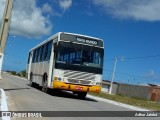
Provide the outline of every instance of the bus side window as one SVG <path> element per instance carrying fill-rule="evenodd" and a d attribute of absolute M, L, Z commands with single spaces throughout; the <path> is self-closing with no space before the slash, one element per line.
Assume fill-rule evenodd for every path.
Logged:
<path fill-rule="evenodd" d="M 47 52 L 47 60 L 51 59 L 50 58 L 52 46 L 52 42 L 49 42 L 47 45 L 47 49 L 48 47 Z"/>
<path fill-rule="evenodd" d="M 41 47 L 39 48 L 38 57 L 38 62 L 40 62 L 41 48 L 43 47 Z"/>
<path fill-rule="evenodd" d="M 45 45 L 46 47 L 44 54 L 44 60 L 49 60 L 50 58 L 51 50 L 52 46 L 52 42 L 49 42 Z"/>
<path fill-rule="evenodd" d="M 48 44 L 45 45 L 46 47 L 44 54 L 44 61 L 47 60 L 47 56 L 48 48 Z"/>
<path fill-rule="evenodd" d="M 41 47 L 40 56 L 40 61 L 44 60 L 42 58 L 43 54 L 44 46 Z"/>
<path fill-rule="evenodd" d="M 42 59 L 44 62 L 46 59 L 46 43 L 43 48 Z"/>
<path fill-rule="evenodd" d="M 39 48 L 37 48 L 36 52 L 37 50 L 36 55 L 36 62 L 38 62 L 39 50 Z"/>
<path fill-rule="evenodd" d="M 37 52 L 37 48 L 35 51 L 35 54 L 34 63 L 36 63 Z"/>

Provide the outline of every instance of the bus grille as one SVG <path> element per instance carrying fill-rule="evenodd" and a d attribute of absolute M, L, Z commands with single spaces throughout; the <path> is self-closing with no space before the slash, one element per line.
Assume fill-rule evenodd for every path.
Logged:
<path fill-rule="evenodd" d="M 68 82 L 78 84 L 85 84 L 86 85 L 91 83 L 91 81 L 80 80 L 72 79 L 68 79 Z"/>
<path fill-rule="evenodd" d="M 91 83 L 91 81 L 95 80 L 95 76 L 94 75 L 96 74 L 92 73 L 83 72 L 75 71 L 68 70 L 64 72 L 64 77 L 67 77 L 68 78 L 68 82 L 76 84 L 85 84 L 86 85 Z"/>

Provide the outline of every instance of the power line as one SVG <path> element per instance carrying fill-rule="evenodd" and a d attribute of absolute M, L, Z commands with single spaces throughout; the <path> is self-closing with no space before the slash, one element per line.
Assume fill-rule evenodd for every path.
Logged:
<path fill-rule="evenodd" d="M 144 76 L 142 76 L 131 74 L 118 72 L 114 72 L 116 73 L 114 74 L 118 74 L 126 76 L 131 76 L 135 78 L 136 78 L 149 79 L 151 78 L 147 78 Z M 113 70 L 108 69 L 104 69 L 102 70 L 107 71 L 112 74 Z M 118 75 L 116 75 L 116 76 L 117 76 Z"/>
<path fill-rule="evenodd" d="M 116 72 L 115 71 L 116 76 L 122 76 L 118 78 L 123 78 L 126 83 L 126 79 L 125 81 L 124 76 L 128 77 L 127 80 L 128 78 L 128 83 L 131 81 L 132 82 L 136 80 L 137 82 L 137 80 L 142 82 L 142 81 L 146 80 L 144 81 L 154 79 L 152 78 L 148 78 L 144 76 L 140 76 L 126 73 Z M 153 55 L 143 56 L 129 57 L 118 57 L 118 60 L 127 60 L 140 59 L 144 59 L 153 58 L 160 57 L 160 56 L 158 53 L 157 55 Z M 103 60 L 106 61 L 115 61 L 115 57 L 114 59 Z M 103 69 L 105 70 L 103 71 L 109 71 L 110 73 L 114 71 L 108 69 L 108 70 Z M 120 75 L 117 75 L 118 74 Z M 139 85 L 139 82 L 138 83 Z"/>
<path fill-rule="evenodd" d="M 107 60 L 103 60 L 106 61 L 114 61 L 116 59 L 109 59 Z"/>
<path fill-rule="evenodd" d="M 159 53 L 158 55 L 154 55 L 144 56 L 130 57 L 121 57 L 123 58 L 119 57 L 117 58 L 119 59 L 129 60 L 138 59 L 144 59 L 151 58 L 160 57 Z M 111 58 L 113 59 L 103 60 L 106 61 L 111 61 L 115 60 L 115 58 Z"/>
<path fill-rule="evenodd" d="M 129 59 L 127 60 L 132 59 L 142 59 L 151 58 L 160 57 L 160 55 L 151 55 L 149 56 L 136 57 L 127 57 L 123 59 Z"/>

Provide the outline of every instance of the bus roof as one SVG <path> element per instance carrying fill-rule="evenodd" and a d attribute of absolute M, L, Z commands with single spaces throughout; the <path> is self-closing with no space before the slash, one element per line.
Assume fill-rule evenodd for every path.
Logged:
<path fill-rule="evenodd" d="M 59 32 L 55 34 L 50 37 L 37 45 L 31 49 L 29 50 L 31 51 L 46 43 L 55 38 L 59 36 L 58 35 L 62 32 Z"/>
<path fill-rule="evenodd" d="M 50 37 L 42 42 L 31 49 L 30 50 L 29 52 L 35 49 L 48 42 L 51 40 L 52 40 L 60 36 L 60 34 L 64 34 L 77 36 L 82 37 L 93 39 L 103 42 L 103 40 L 99 38 L 94 37 L 85 35 L 73 33 L 63 32 L 59 32 L 55 34 Z"/>

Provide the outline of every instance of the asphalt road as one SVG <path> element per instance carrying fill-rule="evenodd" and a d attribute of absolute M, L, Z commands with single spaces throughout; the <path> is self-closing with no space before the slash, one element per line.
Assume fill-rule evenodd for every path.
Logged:
<path fill-rule="evenodd" d="M 131 111 L 131 109 L 129 109 L 101 101 L 97 101 L 96 99 L 87 98 L 83 100 L 79 100 L 77 96 L 70 93 L 64 91 L 57 93 L 56 94 L 53 90 L 52 92 L 48 94 L 41 91 L 40 89 L 32 87 L 29 86 L 29 81 L 21 79 L 21 78 L 14 77 L 7 74 L 3 74 L 3 80 L 0 81 L 0 88 L 3 88 L 5 92 L 6 93 L 8 106 L 10 111 Z M 38 119 L 65 120 L 91 120 L 117 120 L 115 119 L 124 120 L 137 120 L 141 119 L 142 120 L 151 120 L 151 119 L 155 120 L 157 118 L 135 117 L 119 117 L 121 118 L 114 117 L 55 117 L 53 118 L 49 117 L 51 118 L 37 118 Z M 113 116 L 117 113 L 116 112 L 112 112 Z M 32 118 L 35 119 L 37 119 L 36 118 Z"/>

